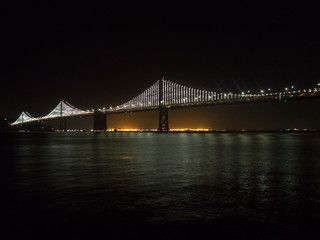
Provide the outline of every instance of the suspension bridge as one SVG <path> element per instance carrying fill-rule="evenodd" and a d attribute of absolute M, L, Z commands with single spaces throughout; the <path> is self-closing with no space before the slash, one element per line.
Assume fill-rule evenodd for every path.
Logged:
<path fill-rule="evenodd" d="M 139 95 L 132 99 L 118 106 L 108 108 L 104 108 L 96 110 L 80 110 L 64 100 L 60 101 L 56 107 L 46 116 L 36 117 L 31 116 L 28 112 L 23 111 L 15 122 L 11 123 L 12 126 L 21 126 L 24 124 L 32 123 L 52 119 L 60 119 L 60 131 L 67 131 L 66 120 L 69 118 L 81 116 L 94 116 L 94 131 L 105 131 L 107 128 L 107 114 L 114 114 L 147 111 L 159 111 L 159 121 L 158 132 L 170 131 L 169 126 L 168 113 L 169 109 L 215 105 L 232 104 L 239 104 L 255 102 L 280 101 L 319 97 L 320 95 L 320 82 L 315 88 L 300 90 L 294 90 L 293 87 L 281 92 L 271 92 L 271 88 L 266 91 L 262 90 L 257 93 L 246 92 L 234 93 L 228 93 L 202 90 L 181 85 L 163 78 L 155 83 Z"/>

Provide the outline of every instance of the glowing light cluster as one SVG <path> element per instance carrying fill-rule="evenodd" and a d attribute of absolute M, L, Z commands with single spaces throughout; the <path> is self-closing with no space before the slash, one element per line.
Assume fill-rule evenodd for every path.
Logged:
<path fill-rule="evenodd" d="M 50 113 L 45 116 L 41 117 L 32 117 L 29 113 L 25 112 L 22 112 L 19 117 L 15 122 L 11 124 L 12 126 L 30 122 L 37 121 L 54 118 L 63 117 L 73 116 L 82 115 L 90 113 L 79 109 L 73 106 L 67 102 L 65 101 L 61 101 Z"/>
<path fill-rule="evenodd" d="M 65 101 L 61 101 L 49 114 L 43 117 L 40 118 L 42 119 L 46 119 L 53 118 L 70 116 L 81 115 L 86 113 L 87 112 L 76 108 L 67 102 Z"/>
<path fill-rule="evenodd" d="M 114 107 L 104 111 L 110 111 L 111 112 L 119 110 L 128 109 L 147 108 L 154 107 L 159 105 L 159 81 L 158 81 L 150 87 L 145 91 L 136 97 L 129 101 L 119 106 Z"/>
<path fill-rule="evenodd" d="M 136 97 L 129 101 L 119 106 L 113 107 L 104 111 L 111 112 L 121 110 L 125 110 L 145 108 L 159 107 L 160 104 L 164 106 L 169 105 L 174 105 L 192 103 L 200 103 L 214 101 L 218 100 L 223 99 L 226 94 L 207 91 L 192 88 L 188 87 L 163 79 L 158 81 L 145 91 Z M 158 87 L 162 86 L 162 90 L 161 103 L 160 102 L 159 94 L 160 92 Z M 160 81 L 162 83 L 160 86 Z"/>
<path fill-rule="evenodd" d="M 220 96 L 218 93 L 209 91 L 202 90 L 184 86 L 167 80 L 162 80 L 163 82 L 162 87 L 163 85 L 163 92 L 162 90 L 163 95 L 162 97 L 163 101 L 163 105 L 169 105 L 182 104 L 195 103 L 208 102 L 212 101 L 219 100 Z"/>
<path fill-rule="evenodd" d="M 244 99 L 261 97 L 270 96 L 276 95 L 276 93 L 270 93 L 271 89 L 269 88 L 266 94 L 263 89 L 257 94 L 253 94 L 248 91 L 239 93 L 239 94 L 210 91 L 203 90 L 184 86 L 185 85 L 178 84 L 171 81 L 162 79 L 158 81 L 145 91 L 136 97 L 129 101 L 121 105 L 115 107 L 111 107 L 108 109 L 102 111 L 109 112 L 113 112 L 126 110 L 130 111 L 136 109 L 152 108 L 156 108 L 160 106 L 164 106 L 168 107 L 180 105 L 191 105 L 207 103 L 211 103 L 223 100 Z M 160 99 L 159 95 L 161 91 L 162 95 Z M 159 91 L 160 86 L 163 88 Z M 159 100 L 163 100 L 160 102 Z"/>
<path fill-rule="evenodd" d="M 10 125 L 16 125 L 21 124 L 27 122 L 29 122 L 37 120 L 38 119 L 33 117 L 27 112 L 22 112 L 16 121 Z"/>
<path fill-rule="evenodd" d="M 122 128 L 116 128 L 118 129 L 114 129 L 114 131 L 123 132 L 139 132 L 142 130 L 140 129 L 136 129 Z"/>
<path fill-rule="evenodd" d="M 212 131 L 212 129 L 206 128 L 180 128 L 176 129 L 170 129 L 170 131 L 175 132 L 207 132 Z"/>

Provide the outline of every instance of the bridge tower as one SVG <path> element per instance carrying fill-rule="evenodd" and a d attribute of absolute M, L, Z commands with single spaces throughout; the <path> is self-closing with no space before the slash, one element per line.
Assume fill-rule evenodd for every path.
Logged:
<path fill-rule="evenodd" d="M 60 131 L 62 131 L 66 132 L 67 128 L 67 120 L 64 116 L 63 118 L 63 101 L 64 101 L 63 99 L 60 103 Z"/>
<path fill-rule="evenodd" d="M 164 76 L 159 82 L 159 126 L 158 131 L 160 132 L 164 132 L 169 131 L 168 120 L 168 110 L 167 108 L 163 108 L 164 99 L 163 98 L 163 86 Z"/>
<path fill-rule="evenodd" d="M 106 113 L 99 111 L 95 111 L 94 114 L 94 125 L 93 130 L 96 131 L 106 131 L 107 127 L 107 122 Z"/>

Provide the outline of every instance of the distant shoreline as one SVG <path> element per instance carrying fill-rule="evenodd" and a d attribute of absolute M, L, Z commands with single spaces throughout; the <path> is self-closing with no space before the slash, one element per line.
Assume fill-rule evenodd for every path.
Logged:
<path fill-rule="evenodd" d="M 220 134 L 231 133 L 239 133 L 243 134 L 248 133 L 281 133 L 285 134 L 290 133 L 320 133 L 320 130 L 316 129 L 308 129 L 306 130 L 223 130 L 201 131 L 187 131 L 189 130 L 181 131 L 171 131 L 161 132 L 164 133 L 170 134 L 181 133 L 216 133 Z M 86 132 L 86 133 L 90 132 L 95 133 L 158 133 L 160 132 L 147 130 L 135 131 L 102 131 L 80 130 L 69 130 L 65 133 L 73 133 Z M 63 131 L 47 131 L 25 130 L 21 130 L 19 131 L 0 131 L 0 133 L 43 133 L 54 132 L 58 133 Z"/>

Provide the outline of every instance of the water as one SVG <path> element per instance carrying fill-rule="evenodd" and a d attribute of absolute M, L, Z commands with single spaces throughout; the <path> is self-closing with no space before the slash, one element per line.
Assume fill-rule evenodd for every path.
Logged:
<path fill-rule="evenodd" d="M 320 134 L 258 134 L 250 133 L 234 134 L 230 133 L 222 134 L 181 133 L 177 134 L 135 133 L 13 133 L 1 136 L 0 182 L 1 186 L 0 208 L 1 232 L 0 239 L 33 239 L 64 238 L 73 239 L 98 237 L 102 235 L 106 238 L 155 239 L 201 239 L 207 236 L 240 239 L 319 239 L 320 221 Z"/>

